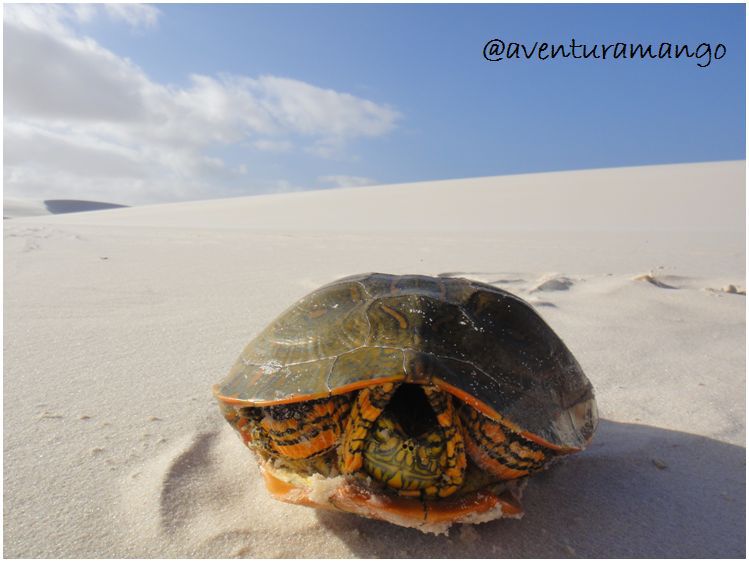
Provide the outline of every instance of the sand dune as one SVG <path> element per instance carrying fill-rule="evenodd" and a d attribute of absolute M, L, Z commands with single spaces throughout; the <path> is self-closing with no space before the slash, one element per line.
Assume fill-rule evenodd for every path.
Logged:
<path fill-rule="evenodd" d="M 11 557 L 745 557 L 745 305 L 744 162 L 570 172 L 364 188 L 163 205 L 5 221 L 4 554 Z M 596 388 L 602 422 L 590 449 L 531 479 L 524 497 L 525 518 L 452 528 L 450 535 L 437 537 L 375 521 L 270 501 L 253 459 L 219 414 L 209 388 L 222 378 L 246 342 L 295 299 L 336 277 L 366 271 L 462 276 L 494 284 L 528 299 L 570 347 Z"/>
<path fill-rule="evenodd" d="M 118 204 L 93 201 L 65 199 L 33 200 L 29 199 L 9 198 L 5 198 L 3 202 L 4 204 L 3 215 L 5 219 L 11 218 L 37 216 L 52 214 L 58 214 L 84 212 L 107 209 L 122 208 L 127 206 Z"/>
<path fill-rule="evenodd" d="M 243 228 L 300 231 L 340 231 L 427 230 L 437 232 L 588 230 L 619 231 L 742 230 L 744 222 L 744 185 L 736 179 L 744 174 L 744 162 L 726 162 L 545 173 L 339 189 L 144 206 L 127 210 L 66 217 L 62 222 L 80 224 L 234 228 Z"/>
<path fill-rule="evenodd" d="M 3 217 L 6 219 L 11 218 L 37 216 L 50 214 L 43 201 L 26 199 L 10 198 L 4 198 L 3 204 Z"/>

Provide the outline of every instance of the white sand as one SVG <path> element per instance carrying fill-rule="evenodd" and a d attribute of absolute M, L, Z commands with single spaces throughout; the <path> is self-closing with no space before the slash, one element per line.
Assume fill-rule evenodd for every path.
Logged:
<path fill-rule="evenodd" d="M 3 218 L 9 218 L 26 217 L 46 215 L 51 214 L 44 204 L 43 200 L 38 200 L 18 198 L 10 198 L 6 197 L 3 201 Z"/>
<path fill-rule="evenodd" d="M 629 557 L 743 557 L 745 553 L 745 296 L 721 290 L 731 285 L 745 290 L 744 161 L 530 175 L 232 199 L 5 220 L 4 461 L 4 556 L 9 557 L 289 557 Z M 570 347 L 595 385 L 602 422 L 591 448 L 531 480 L 525 495 L 526 517 L 454 528 L 448 537 L 436 537 L 374 521 L 274 502 L 265 492 L 253 459 L 219 414 L 209 388 L 223 376 L 247 341 L 288 305 L 315 287 L 344 275 L 366 271 L 464 275 L 508 289 L 531 301 Z"/>

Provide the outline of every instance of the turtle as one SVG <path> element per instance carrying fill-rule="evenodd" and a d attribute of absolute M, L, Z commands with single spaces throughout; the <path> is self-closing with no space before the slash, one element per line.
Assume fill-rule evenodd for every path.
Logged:
<path fill-rule="evenodd" d="M 212 388 L 223 415 L 257 457 L 269 492 L 275 499 L 313 507 L 340 510 L 430 532 L 444 532 L 452 523 L 472 523 L 524 514 L 519 498 L 529 475 L 545 469 L 565 455 L 583 450 L 592 438 L 599 421 L 593 387 L 575 357 L 531 305 L 516 295 L 492 285 L 460 277 L 368 273 L 345 277 L 320 287 L 291 306 L 248 343 L 223 381 Z"/>

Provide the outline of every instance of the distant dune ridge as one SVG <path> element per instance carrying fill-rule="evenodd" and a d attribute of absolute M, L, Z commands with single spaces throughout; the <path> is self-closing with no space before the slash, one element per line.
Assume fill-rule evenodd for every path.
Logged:
<path fill-rule="evenodd" d="M 84 212 L 127 207 L 126 205 L 94 201 L 59 199 L 54 200 L 45 200 L 44 204 L 51 214 L 58 214 Z"/>
<path fill-rule="evenodd" d="M 126 210 L 65 217 L 70 222 L 132 225 L 305 230 L 363 231 L 380 229 L 450 231 L 649 230 L 744 230 L 744 185 L 737 179 L 744 175 L 744 162 L 726 162 L 654 166 L 543 173 L 334 189 L 140 206 Z"/>
<path fill-rule="evenodd" d="M 40 201 L 14 198 L 5 198 L 3 217 L 4 219 L 21 217 L 94 211 L 106 209 L 120 208 L 127 207 L 126 205 L 94 201 L 67 199 L 53 199 Z"/>
<path fill-rule="evenodd" d="M 742 161 L 548 173 L 258 196 L 15 218 L 4 222 L 4 509 L 4 554 L 8 557 L 317 557 L 521 558 L 598 557 L 745 557 L 745 372 L 745 165 Z M 224 377 L 246 343 L 291 303 L 319 286 L 342 276 L 370 271 L 469 277 L 507 290 L 529 301 L 571 349 L 595 388 L 602 424 L 587 450 L 530 479 L 524 499 L 525 518 L 454 527 L 448 536 L 435 536 L 358 517 L 279 503 L 269 498 L 254 460 L 220 415 L 210 388 Z"/>

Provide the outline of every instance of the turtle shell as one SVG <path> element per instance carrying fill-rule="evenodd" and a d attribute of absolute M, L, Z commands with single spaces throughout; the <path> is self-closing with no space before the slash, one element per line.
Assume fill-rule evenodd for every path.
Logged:
<path fill-rule="evenodd" d="M 513 294 L 490 285 L 466 279 L 372 273 L 347 277 L 323 286 L 292 305 L 247 345 L 223 382 L 213 388 L 218 400 L 233 406 L 265 406 L 317 399 L 391 381 L 434 384 L 535 442 L 565 453 L 582 449 L 596 430 L 597 414 L 592 386 L 568 348 L 528 303 Z"/>

